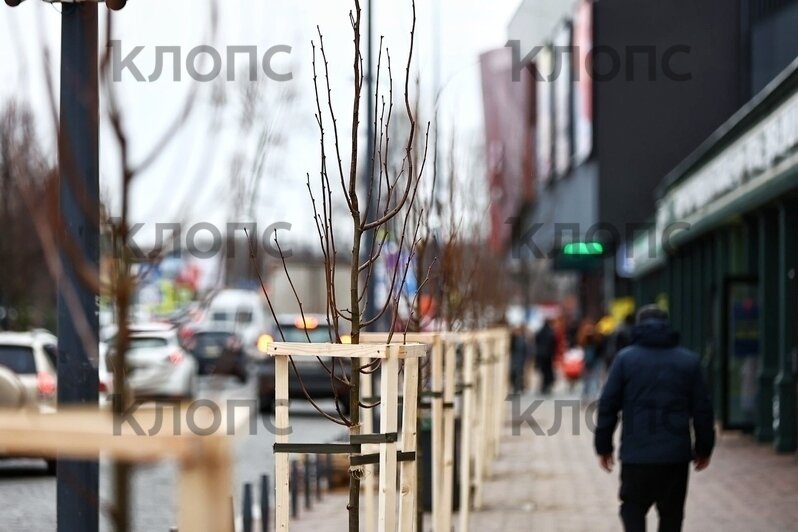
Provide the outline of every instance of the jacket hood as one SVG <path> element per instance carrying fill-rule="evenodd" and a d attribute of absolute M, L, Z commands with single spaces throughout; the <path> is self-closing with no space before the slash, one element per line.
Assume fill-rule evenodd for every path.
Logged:
<path fill-rule="evenodd" d="M 641 345 L 645 347 L 662 348 L 672 348 L 677 346 L 679 342 L 679 334 L 672 329 L 670 322 L 662 320 L 648 320 L 634 326 L 633 332 L 633 343 Z"/>

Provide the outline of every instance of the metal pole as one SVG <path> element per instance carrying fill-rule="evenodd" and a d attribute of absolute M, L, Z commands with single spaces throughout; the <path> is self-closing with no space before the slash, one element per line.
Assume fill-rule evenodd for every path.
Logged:
<path fill-rule="evenodd" d="M 314 461 L 314 475 L 316 498 L 318 502 L 322 501 L 322 470 L 323 468 L 321 460 L 321 456 L 317 454 Z"/>
<path fill-rule="evenodd" d="M 243 489 L 243 493 L 241 513 L 242 517 L 242 526 L 243 532 L 252 532 L 253 528 L 253 524 L 252 505 L 253 501 L 252 492 L 252 487 L 251 483 L 245 483 Z"/>
<path fill-rule="evenodd" d="M 299 516 L 299 490 L 298 486 L 299 478 L 299 474 L 296 460 L 292 460 L 290 467 L 290 494 L 291 518 L 294 519 Z"/>
<path fill-rule="evenodd" d="M 269 487 L 269 479 L 268 475 L 262 475 L 261 480 L 261 528 L 262 532 L 269 532 L 270 512 Z"/>
<path fill-rule="evenodd" d="M 373 39 L 373 0 L 368 0 L 367 7 L 367 39 L 366 62 L 367 128 L 366 175 L 365 183 L 367 196 L 373 185 L 374 164 L 372 157 L 373 140 L 375 135 L 374 120 L 375 115 L 374 102 Z M 377 313 L 376 290 L 375 278 L 372 276 L 367 286 L 366 305 L 365 314 L 369 319 Z M 377 209 L 379 202 L 375 191 L 368 206 L 369 214 L 368 218 L 370 222 L 378 217 Z M 367 253 L 365 261 L 372 256 L 375 250 L 372 241 L 374 229 L 364 234 L 366 241 L 365 249 Z M 381 330 L 381 320 L 377 321 L 371 329 L 376 330 Z"/>
<path fill-rule="evenodd" d="M 303 492 L 306 510 L 311 510 L 312 508 L 311 477 L 310 462 L 310 455 L 305 455 L 303 463 Z"/>
<path fill-rule="evenodd" d="M 59 188 L 62 229 L 59 234 L 61 259 L 63 267 L 58 283 L 58 401 L 60 405 L 78 404 L 96 407 L 98 403 L 98 379 L 96 365 L 91 362 L 89 354 L 96 355 L 98 332 L 98 282 L 87 283 L 77 275 L 78 267 L 98 280 L 99 256 L 98 47 L 98 8 L 96 2 L 62 3 L 60 122 L 58 140 L 60 183 Z M 96 532 L 98 528 L 98 461 L 59 460 L 57 464 L 57 525 L 59 532 Z M 68 304 L 70 290 L 78 304 Z M 83 263 L 76 263 L 75 256 L 66 251 L 71 248 Z M 92 343 L 86 346 L 83 340 L 87 335 Z"/>

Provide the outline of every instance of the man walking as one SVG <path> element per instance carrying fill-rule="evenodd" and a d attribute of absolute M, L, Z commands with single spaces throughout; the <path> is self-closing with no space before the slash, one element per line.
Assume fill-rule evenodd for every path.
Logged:
<path fill-rule="evenodd" d="M 608 379 L 600 399 L 595 437 L 595 446 L 602 468 L 610 472 L 613 466 L 613 434 L 618 422 L 618 413 L 622 412 L 620 513 L 626 532 L 645 532 L 647 512 L 655 504 L 660 518 L 659 532 L 681 532 L 686 497 L 690 462 L 695 462 L 695 470 L 700 471 L 708 467 L 715 440 L 713 413 L 704 382 L 698 356 L 679 346 L 678 336 L 671 327 L 667 313 L 656 306 L 650 304 L 639 311 L 633 333 L 633 344 L 618 353 L 612 365 Z M 695 439 L 691 439 L 691 424 Z"/>

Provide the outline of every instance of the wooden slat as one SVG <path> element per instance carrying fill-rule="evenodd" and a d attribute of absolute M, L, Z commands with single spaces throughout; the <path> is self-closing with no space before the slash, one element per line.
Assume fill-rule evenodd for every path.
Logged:
<path fill-rule="evenodd" d="M 315 356 L 330 357 L 355 358 L 385 358 L 385 345 L 357 344 L 359 345 L 345 344 L 313 343 L 302 343 L 276 342 L 269 345 L 268 352 L 271 356 L 283 355 L 287 355 L 299 357 L 306 356 L 317 357 Z"/>
<path fill-rule="evenodd" d="M 111 412 L 88 408 L 63 408 L 56 413 L 42 414 L 36 411 L 0 411 L 0 451 L 6 454 L 33 454 L 50 457 L 65 456 L 90 459 L 95 458 L 101 453 L 111 459 L 133 462 L 149 462 L 168 458 L 187 461 L 196 460 L 207 438 L 222 436 L 226 426 L 223 418 L 218 420 L 219 428 L 216 434 L 206 436 L 194 435 L 188 425 L 185 405 L 164 405 L 158 409 L 143 407 L 131 414 L 128 421 L 116 425 Z M 194 412 L 192 420 L 200 429 L 212 427 L 215 422 L 207 409 L 199 409 Z"/>
<path fill-rule="evenodd" d="M 380 452 L 379 497 L 378 532 L 394 532 L 396 528 L 396 518 L 397 446 L 396 442 L 382 444 Z M 383 434 L 397 431 L 398 415 L 398 383 L 399 359 L 393 352 L 393 348 L 388 348 L 387 358 L 383 361 L 381 379 L 380 430 Z"/>
<path fill-rule="evenodd" d="M 229 500 L 232 492 L 231 464 L 228 452 L 222 447 L 228 443 L 223 439 L 216 439 L 212 444 L 212 452 L 206 454 L 200 462 L 185 463 L 181 468 L 179 483 L 180 488 L 179 521 L 179 530 L 188 530 L 200 532 L 233 532 L 232 528 L 233 522 Z"/>
<path fill-rule="evenodd" d="M 475 377 L 474 364 L 474 346 L 472 341 L 464 345 L 463 362 L 463 382 L 471 385 L 463 389 L 462 399 L 463 407 L 461 421 L 462 427 L 460 461 L 460 507 L 458 532 L 467 532 L 469 527 L 469 517 L 471 497 L 471 460 L 474 417 L 474 409 L 473 400 L 474 392 L 473 385 Z"/>
<path fill-rule="evenodd" d="M 376 494 L 376 469 L 374 465 L 364 465 L 363 490 L 365 514 L 364 530 L 367 532 L 374 532 L 376 525 L 376 517 L 377 505 Z M 373 418 L 374 409 L 361 408 L 360 413 L 360 417 L 364 434 L 370 434 L 374 433 Z M 362 397 L 373 397 L 373 384 L 372 373 L 363 373 L 360 378 Z M 364 446 L 363 452 L 366 454 L 373 452 L 373 446 Z M 365 358 L 362 365 L 368 365 L 371 361 Z"/>
<path fill-rule="evenodd" d="M 360 335 L 360 342 L 372 344 L 384 344 L 388 343 L 390 335 L 390 343 L 395 344 L 416 343 L 431 344 L 440 333 L 434 332 L 408 332 L 406 335 L 400 332 L 391 334 L 387 332 L 362 332 Z"/>
<path fill-rule="evenodd" d="M 354 345 L 350 344 L 308 343 L 300 343 L 276 342 L 269 345 L 268 352 L 270 356 L 322 357 L 363 358 L 385 358 L 386 344 L 372 344 L 368 343 Z M 396 343 L 395 356 L 400 359 L 412 357 L 422 357 L 426 355 L 427 346 L 423 344 L 400 344 Z"/>
<path fill-rule="evenodd" d="M 443 396 L 431 398 L 432 406 L 431 410 L 432 418 L 431 422 L 432 456 L 432 517 L 435 528 L 441 521 L 442 497 L 443 453 Z M 434 340 L 432 351 L 431 386 L 434 392 L 442 392 L 443 382 L 443 342 L 439 337 Z"/>
<path fill-rule="evenodd" d="M 403 394 L 403 408 L 401 445 L 403 452 L 417 452 L 417 424 L 418 371 L 419 363 L 418 358 L 410 358 L 405 360 L 404 371 Z M 412 461 L 402 462 L 400 467 L 399 500 L 399 530 L 403 532 L 414 532 L 416 523 L 417 487 L 417 464 Z"/>
<path fill-rule="evenodd" d="M 275 359 L 275 443 L 288 443 L 289 438 L 288 434 L 290 426 L 288 401 L 289 397 L 288 381 L 289 373 L 289 362 L 287 358 L 280 356 Z M 289 455 L 285 453 L 276 453 L 274 457 L 275 463 L 275 531 L 280 532 L 287 532 L 289 528 L 290 510 L 290 486 Z"/>
<path fill-rule="evenodd" d="M 454 407 L 444 408 L 443 453 L 442 505 L 441 520 L 439 530 L 451 530 L 452 518 L 453 481 L 454 467 L 454 438 L 455 434 L 454 415 Z M 456 344 L 447 341 L 445 345 L 444 368 L 444 404 L 450 404 L 454 402 L 456 355 Z"/>

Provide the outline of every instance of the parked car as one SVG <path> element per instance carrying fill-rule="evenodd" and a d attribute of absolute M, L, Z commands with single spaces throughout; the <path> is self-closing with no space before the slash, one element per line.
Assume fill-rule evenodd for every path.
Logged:
<path fill-rule="evenodd" d="M 140 400 L 152 398 L 189 399 L 195 397 L 197 386 L 197 373 L 198 365 L 195 359 L 181 347 L 176 327 L 168 324 L 146 324 L 144 325 L 131 325 L 128 349 L 126 355 L 127 381 L 135 399 Z M 110 339 L 105 362 L 108 369 L 113 370 L 117 361 L 116 345 L 116 336 Z M 101 391 L 104 385 L 101 377 Z M 105 385 L 107 392 L 108 381 Z"/>
<path fill-rule="evenodd" d="M 338 397 L 341 411 L 347 414 L 349 409 L 348 395 L 349 387 L 341 380 L 348 379 L 348 362 L 335 362 L 336 379 L 332 379 L 328 369 L 333 369 L 333 360 L 329 358 L 322 358 L 322 362 L 326 365 L 327 369 L 314 357 L 294 357 L 294 362 L 301 378 L 301 383 L 292 367 L 289 374 L 289 398 L 305 398 L 305 389 L 313 399 Z M 272 335 L 264 336 L 258 341 L 259 349 L 265 355 L 272 337 L 287 342 L 301 342 L 322 343 L 329 342 L 335 338 L 325 316 L 306 314 L 304 320 L 301 315 L 278 315 L 276 329 Z M 257 358 L 257 383 L 260 411 L 264 413 L 274 412 L 275 388 L 275 372 L 274 357 L 262 356 Z M 344 336 L 341 341 L 347 341 Z"/>
<path fill-rule="evenodd" d="M 187 329 L 183 335 L 183 346 L 197 361 L 200 375 L 228 375 L 236 377 L 242 383 L 246 382 L 248 378 L 247 366 L 248 358 L 247 353 L 241 340 L 235 332 L 211 324 Z"/>
<path fill-rule="evenodd" d="M 32 405 L 54 407 L 56 403 L 57 379 L 57 340 L 55 336 L 45 331 L 22 332 L 24 333 L 4 332 L 0 333 L 0 365 L 12 371 L 21 384 L 24 395 L 22 401 L 24 405 Z"/>
<path fill-rule="evenodd" d="M 21 333 L 0 332 L 0 407 L 17 409 L 33 408 L 43 412 L 53 411 L 57 401 L 57 337 L 46 331 L 39 330 Z M 45 460 L 49 474 L 55 474 L 55 460 Z"/>

